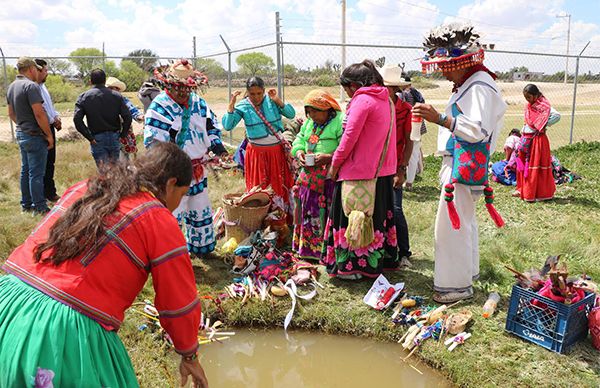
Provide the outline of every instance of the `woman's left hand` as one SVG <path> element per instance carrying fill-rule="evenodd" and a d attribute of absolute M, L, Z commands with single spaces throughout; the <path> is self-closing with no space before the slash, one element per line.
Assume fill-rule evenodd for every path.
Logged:
<path fill-rule="evenodd" d="M 275 89 L 269 89 L 268 91 L 268 95 L 271 100 L 277 105 L 280 107 L 283 107 L 283 102 L 279 96 L 277 94 L 277 90 Z"/>
<path fill-rule="evenodd" d="M 440 116 L 436 109 L 432 105 L 428 104 L 416 103 L 412 110 L 412 114 L 418 117 L 422 117 L 426 121 L 434 123 L 438 123 Z"/>

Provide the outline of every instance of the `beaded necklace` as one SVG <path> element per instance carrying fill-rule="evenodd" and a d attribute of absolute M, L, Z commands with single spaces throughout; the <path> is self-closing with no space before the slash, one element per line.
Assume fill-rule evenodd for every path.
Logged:
<path fill-rule="evenodd" d="M 320 139 L 320 137 L 333 118 L 334 117 L 330 117 L 324 124 L 320 125 L 313 121 L 313 126 L 312 133 L 309 138 L 308 141 L 308 151 L 312 153 L 316 148 L 316 146 Z"/>

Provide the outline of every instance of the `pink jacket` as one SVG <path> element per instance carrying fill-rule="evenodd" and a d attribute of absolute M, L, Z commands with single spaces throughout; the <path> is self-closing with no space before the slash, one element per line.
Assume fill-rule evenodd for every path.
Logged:
<path fill-rule="evenodd" d="M 355 93 L 350 102 L 346 115 L 344 130 L 340 143 L 333 156 L 332 166 L 340 167 L 337 180 L 351 180 L 374 179 L 379 161 L 390 126 L 391 117 L 388 89 L 381 86 L 373 85 L 358 89 Z M 380 177 L 395 174 L 397 161 L 396 154 L 396 124 L 394 119 L 392 126 L 388 148 L 385 156 L 383 165 L 378 175 Z"/>

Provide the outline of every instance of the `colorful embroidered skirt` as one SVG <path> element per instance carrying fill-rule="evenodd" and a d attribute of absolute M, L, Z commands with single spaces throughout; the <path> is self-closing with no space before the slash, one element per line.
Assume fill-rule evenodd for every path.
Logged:
<path fill-rule="evenodd" d="M 321 192 L 310 189 L 309 186 L 303 185 L 297 186 L 294 191 L 295 209 L 295 221 L 292 245 L 293 249 L 301 259 L 320 260 L 323 244 L 323 235 L 329 212 L 332 196 L 334 189 L 334 183 L 330 180 L 325 180 L 323 184 L 323 188 Z"/>
<path fill-rule="evenodd" d="M 28 285 L 12 275 L 0 276 L 0 387 L 52 387 L 97 387 L 137 387 L 138 383 L 129 357 L 116 332 L 106 330 L 93 320 Z"/>
<path fill-rule="evenodd" d="M 359 274 L 368 277 L 375 278 L 385 270 L 392 270 L 398 267 L 397 239 L 396 228 L 394 221 L 394 207 L 393 176 L 379 177 L 376 184 L 375 205 L 373 217 L 374 240 L 368 247 L 351 250 L 345 236 L 348 220 L 342 208 L 342 201 L 341 190 L 342 182 L 337 182 L 335 186 L 329 219 L 325 231 L 324 239 L 325 241 L 322 262 L 330 276 Z"/>
<path fill-rule="evenodd" d="M 128 154 L 133 154 L 137 153 L 137 144 L 135 134 L 134 134 L 132 129 L 130 129 L 127 134 L 128 135 L 124 138 L 119 138 L 120 145 L 120 149 L 123 153 Z"/>
<path fill-rule="evenodd" d="M 249 143 L 246 148 L 245 161 L 245 171 L 246 189 L 247 191 L 256 186 L 261 186 L 263 189 L 270 185 L 275 193 L 283 199 L 285 203 L 289 203 L 290 195 L 294 180 L 292 173 L 289 169 L 283 147 L 279 144 L 270 146 L 260 146 Z"/>
<path fill-rule="evenodd" d="M 552 199 L 556 188 L 554 180 L 551 153 L 547 134 L 543 133 L 533 137 L 530 144 L 529 157 L 529 161 L 527 164 L 523 155 L 521 153 L 520 157 L 527 170 L 517 171 L 517 185 L 516 189 L 520 192 L 521 198 L 526 201 L 539 201 Z"/>

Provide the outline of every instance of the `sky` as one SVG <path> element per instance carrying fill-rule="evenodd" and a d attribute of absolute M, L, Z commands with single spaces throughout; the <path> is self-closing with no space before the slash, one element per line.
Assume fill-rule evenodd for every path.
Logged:
<path fill-rule="evenodd" d="M 192 38 L 196 35 L 198 56 L 220 53 L 226 50 L 218 35 L 223 37 L 233 50 L 273 42 L 275 38 L 275 11 L 280 12 L 283 42 L 341 42 L 341 0 L 335 0 L 157 0 L 18 0 L 19 7 L 14 6 L 14 0 L 0 0 L 0 46 L 6 56 L 65 56 L 78 47 L 104 47 L 108 56 L 124 56 L 134 49 L 147 48 L 164 57 L 178 57 L 191 56 L 193 51 Z M 555 53 L 565 53 L 567 40 L 567 18 L 556 18 L 562 14 L 571 14 L 570 53 L 579 52 L 588 41 L 592 41 L 585 54 L 600 55 L 600 0 L 388 0 L 347 0 L 347 43 L 404 45 L 419 46 L 425 32 L 439 24 L 451 21 L 471 21 L 482 35 L 482 42 L 495 44 L 497 50 Z M 297 47 L 287 52 L 287 61 L 303 62 L 309 54 Z M 330 54 L 319 51 L 321 63 Z M 225 64 L 226 56 L 222 55 L 214 58 Z M 274 48 L 265 48 L 265 52 L 274 54 Z"/>

